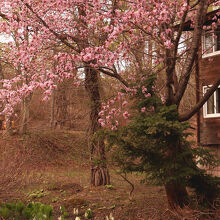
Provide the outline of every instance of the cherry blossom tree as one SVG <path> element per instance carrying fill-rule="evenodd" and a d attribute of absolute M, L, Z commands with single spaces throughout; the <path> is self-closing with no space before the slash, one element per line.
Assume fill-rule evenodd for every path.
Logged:
<path fill-rule="evenodd" d="M 22 75 L 7 81 L 2 80 L 4 87 L 1 91 L 1 102 L 5 103 L 5 113 L 13 113 L 13 106 L 29 95 L 35 89 L 41 87 L 45 92 L 45 100 L 49 97 L 56 84 L 65 78 L 72 77 L 77 81 L 78 74 L 84 74 L 85 80 L 85 86 L 90 99 L 90 137 L 105 124 L 100 119 L 99 113 L 102 109 L 99 86 L 99 80 L 102 74 L 117 78 L 126 88 L 135 93 L 135 89 L 130 86 L 135 78 L 146 79 L 152 71 L 164 76 L 164 94 L 163 101 L 166 106 L 175 105 L 179 106 L 184 94 L 198 57 L 198 52 L 206 15 L 209 5 L 213 3 L 217 4 L 220 1 L 212 1 L 202 0 L 198 1 L 184 0 L 139 0 L 135 1 L 113 0 L 41 0 L 37 1 L 27 0 L 1 0 L 0 5 L 0 15 L 3 19 L 0 24 L 0 30 L 10 36 L 16 31 L 21 46 L 17 48 L 12 44 L 8 44 L 12 48 L 10 56 L 15 66 L 21 63 Z M 90 144 L 90 148 L 92 164 L 91 181 L 93 185 L 103 185 L 108 184 L 110 180 L 106 164 L 104 141 Z M 173 182 L 165 186 L 169 202 L 171 207 L 183 204 L 183 199 L 187 193 L 185 187 Z M 213 86 L 200 101 L 188 112 L 179 115 L 178 121 L 185 121 L 195 114 L 213 93 L 220 83 L 218 78 Z M 192 33 L 187 47 L 180 49 L 181 45 L 185 45 L 182 41 L 185 35 L 184 27 L 189 20 L 192 27 Z M 123 78 L 124 68 L 130 68 L 130 74 L 127 81 Z M 177 75 L 176 68 L 179 62 L 184 63 L 181 74 Z M 30 83 L 25 83 L 25 76 L 30 76 Z M 129 112 L 122 112 L 124 118 L 129 117 Z M 53 67 L 54 60 L 58 63 L 55 71 Z M 24 37 L 27 30 L 29 34 L 29 40 Z M 169 152 L 171 158 L 176 152 Z"/>
<path fill-rule="evenodd" d="M 8 114 L 13 111 L 12 106 L 19 102 L 23 98 L 31 94 L 33 90 L 40 87 L 45 90 L 45 101 L 55 87 L 56 89 L 56 83 L 61 81 L 65 78 L 74 77 L 77 79 L 75 73 L 77 69 L 83 69 L 85 76 L 85 87 L 90 98 L 90 105 L 91 109 L 90 118 L 91 123 L 90 128 L 90 137 L 100 127 L 98 120 L 98 115 L 101 105 L 100 101 L 99 80 L 98 80 L 100 71 L 122 80 L 119 75 L 112 71 L 103 70 L 107 65 L 112 66 L 117 58 L 112 51 L 108 49 L 109 43 L 106 44 L 107 35 L 112 35 L 111 30 L 103 31 L 106 27 L 111 14 L 114 13 L 114 3 L 109 2 L 110 4 L 95 2 L 72 1 L 66 2 L 61 1 L 53 2 L 47 2 L 47 8 L 44 1 L 40 1 L 35 5 L 25 1 L 5 1 L 0 4 L 2 4 L 2 18 L 6 21 L 1 24 L 2 30 L 11 36 L 15 33 L 19 34 L 18 38 L 22 43 L 20 47 L 16 49 L 15 45 L 11 44 L 11 59 L 15 61 L 15 67 L 20 61 L 22 74 L 13 81 L 8 82 L 9 86 L 2 91 L 2 102 L 7 102 L 4 112 Z M 105 157 L 104 142 L 90 145 L 92 165 L 91 180 L 93 185 L 104 185 L 109 184 L 109 175 L 106 166 Z M 57 63 L 57 67 L 55 71 L 49 61 L 54 59 Z M 31 79 L 29 83 L 25 82 L 27 76 Z M 27 30 L 29 33 L 29 39 L 25 38 Z M 47 62 L 43 62 L 46 56 Z M 12 92 L 16 99 L 12 98 Z M 112 12 L 109 8 L 113 8 Z M 110 38 L 114 39 L 114 35 Z M 13 89 L 16 88 L 17 92 Z"/>

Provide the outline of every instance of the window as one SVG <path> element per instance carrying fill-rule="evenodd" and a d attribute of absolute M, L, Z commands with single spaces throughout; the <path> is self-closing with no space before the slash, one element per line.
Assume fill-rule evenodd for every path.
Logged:
<path fill-rule="evenodd" d="M 218 88 L 214 93 L 208 100 L 204 105 L 203 109 L 203 113 L 205 118 L 220 117 L 220 88 Z M 203 94 L 204 94 L 209 90 L 210 86 L 204 86 L 203 89 Z"/>
<path fill-rule="evenodd" d="M 203 57 L 206 57 L 215 55 L 220 54 L 220 28 L 218 28 L 214 31 L 207 31 L 204 33 L 203 42 Z"/>

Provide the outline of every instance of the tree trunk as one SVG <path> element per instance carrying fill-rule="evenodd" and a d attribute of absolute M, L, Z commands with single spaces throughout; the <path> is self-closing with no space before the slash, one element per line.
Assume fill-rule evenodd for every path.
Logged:
<path fill-rule="evenodd" d="M 12 134 L 12 125 L 10 116 L 5 116 L 5 124 L 6 122 L 5 127 L 5 131 L 3 132 L 3 136 L 11 136 Z"/>
<path fill-rule="evenodd" d="M 181 184 L 173 183 L 168 183 L 170 184 L 166 184 L 165 187 L 168 203 L 169 208 L 172 209 L 172 210 L 177 208 L 178 207 L 184 207 L 184 205 L 186 205 L 188 197 L 187 190 L 186 192 L 186 187 L 179 185 Z"/>
<path fill-rule="evenodd" d="M 55 101 L 55 91 L 54 90 L 52 91 L 51 104 L 50 119 L 50 128 L 53 129 L 55 128 L 54 117 L 55 119 L 54 115 Z"/>
<path fill-rule="evenodd" d="M 93 144 L 92 148 L 93 148 L 92 150 L 90 146 L 91 153 L 91 185 L 95 186 L 108 185 L 110 184 L 110 178 L 108 170 L 106 163 L 105 150 L 105 146 L 103 141 L 100 141 Z M 91 140 L 89 144 L 90 145 L 91 145 Z"/>
<path fill-rule="evenodd" d="M 29 95 L 23 99 L 22 104 L 22 108 L 21 110 L 22 114 L 22 118 L 20 126 L 19 133 L 22 135 L 26 133 L 27 131 L 27 127 L 29 119 L 29 106 L 32 96 L 32 94 Z"/>
<path fill-rule="evenodd" d="M 175 209 L 179 207 L 181 208 L 185 206 L 183 205 L 186 205 L 188 200 L 188 194 L 185 186 L 181 179 L 178 179 L 178 178 L 175 173 L 179 170 L 173 170 L 171 169 L 168 173 L 167 175 L 170 177 L 176 178 L 176 181 L 175 179 L 165 184 L 165 188 L 168 202 L 168 205 L 170 209 Z M 170 143 L 167 152 L 168 159 L 172 161 L 175 161 L 175 158 L 177 158 L 179 154 L 183 152 L 183 151 L 180 140 L 177 140 L 177 138 L 174 142 Z"/>
<path fill-rule="evenodd" d="M 91 170 L 91 185 L 95 186 L 106 185 L 110 184 L 110 178 L 106 162 L 105 149 L 104 141 L 103 140 L 92 142 L 92 137 L 96 131 L 100 129 L 100 125 L 98 121 L 99 117 L 99 113 L 101 109 L 100 92 L 98 76 L 98 72 L 94 69 L 90 68 L 86 68 L 85 77 L 85 87 L 87 92 L 89 96 L 90 104 L 90 123 L 89 132 L 88 145 L 90 150 Z"/>
<path fill-rule="evenodd" d="M 64 82 L 59 85 L 56 91 L 56 99 L 55 97 L 56 105 L 56 118 L 57 118 L 55 127 L 57 127 L 61 129 L 65 126 L 68 115 L 68 111 L 67 106 L 68 108 L 67 91 L 66 92 L 67 86 L 65 80 Z"/>

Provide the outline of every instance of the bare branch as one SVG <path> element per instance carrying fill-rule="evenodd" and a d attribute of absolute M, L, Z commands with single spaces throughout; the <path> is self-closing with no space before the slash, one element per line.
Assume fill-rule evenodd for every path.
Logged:
<path fill-rule="evenodd" d="M 121 83 L 127 87 L 129 87 L 129 86 L 128 82 L 121 77 L 118 73 L 109 71 L 110 70 L 106 70 L 107 68 L 104 69 L 100 67 L 98 70 L 104 74 L 105 74 L 114 78 L 121 82 Z"/>
<path fill-rule="evenodd" d="M 0 17 L 1 17 L 6 20 L 9 20 L 8 17 L 4 14 L 0 12 Z"/>
<path fill-rule="evenodd" d="M 192 72 L 192 68 L 198 51 L 202 33 L 202 28 L 205 20 L 206 14 L 208 7 L 209 3 L 205 0 L 201 0 L 199 6 L 197 17 L 196 25 L 194 31 L 191 49 L 185 63 L 185 67 L 183 71 L 183 74 L 180 80 L 179 85 L 179 89 L 176 94 L 175 98 L 175 102 L 178 106 L 182 98 L 185 92 L 190 76 Z"/>
<path fill-rule="evenodd" d="M 184 121 L 188 120 L 200 109 L 216 90 L 220 84 L 220 79 L 218 79 L 213 85 L 205 94 L 202 98 L 189 112 L 181 114 L 178 119 L 180 121 Z"/>

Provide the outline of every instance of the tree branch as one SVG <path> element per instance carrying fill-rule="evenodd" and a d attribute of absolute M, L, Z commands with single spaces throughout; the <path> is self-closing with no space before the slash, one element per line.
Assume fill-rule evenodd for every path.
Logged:
<path fill-rule="evenodd" d="M 127 81 L 122 78 L 119 74 L 115 72 L 113 73 L 107 70 L 105 70 L 102 68 L 97 69 L 104 74 L 105 74 L 114 78 L 121 82 L 121 83 L 127 87 L 129 87 L 129 85 Z"/>
<path fill-rule="evenodd" d="M 0 17 L 1 17 L 6 20 L 9 20 L 8 17 L 4 14 L 0 12 Z"/>
<path fill-rule="evenodd" d="M 76 48 L 68 42 L 66 41 L 65 37 L 59 34 L 50 28 L 48 24 L 38 15 L 28 3 L 24 3 L 27 8 L 32 12 L 43 25 L 44 26 L 58 39 L 63 43 L 70 48 L 74 50 L 76 50 Z M 72 38 L 75 42 L 79 42 L 80 41 L 76 38 L 73 38 L 71 35 L 71 40 Z M 24 0 L 20 0 L 23 2 L 24 2 Z"/>
<path fill-rule="evenodd" d="M 200 3 L 198 11 L 197 18 L 196 26 L 194 30 L 193 38 L 192 42 L 192 46 L 186 61 L 185 63 L 185 67 L 183 71 L 183 74 L 180 80 L 179 85 L 179 89 L 175 97 L 175 102 L 178 106 L 184 94 L 190 77 L 197 52 L 198 52 L 203 28 L 202 30 L 209 3 L 205 0 L 201 0 Z"/>
<path fill-rule="evenodd" d="M 216 90 L 220 84 L 220 79 L 218 79 L 213 85 L 205 94 L 202 98 L 189 112 L 181 114 L 180 116 L 179 114 L 178 120 L 181 121 L 185 121 L 190 119 L 195 113 L 199 111 L 199 110 L 211 96 Z"/>

